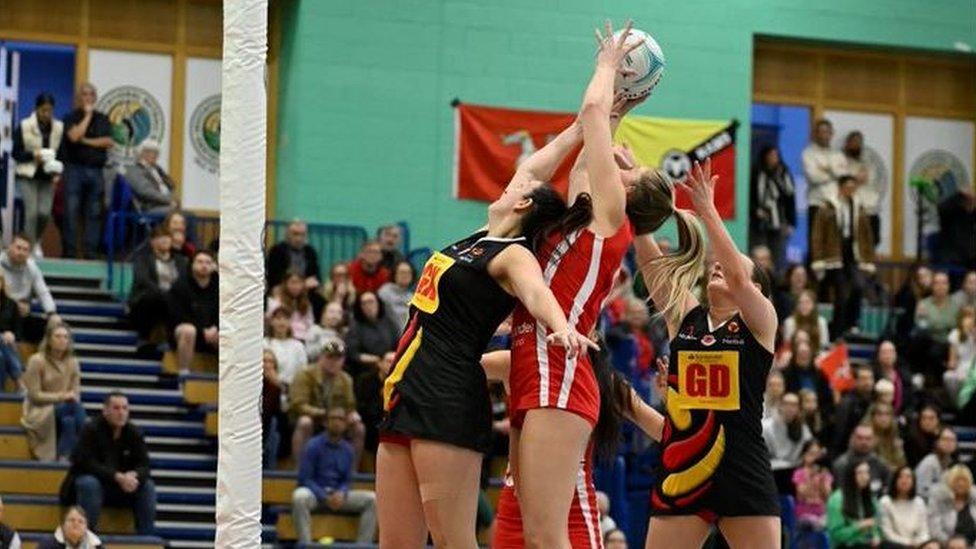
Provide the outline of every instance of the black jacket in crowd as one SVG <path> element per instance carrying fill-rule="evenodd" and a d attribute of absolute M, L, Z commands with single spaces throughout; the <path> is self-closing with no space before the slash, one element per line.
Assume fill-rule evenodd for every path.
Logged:
<path fill-rule="evenodd" d="M 163 293 L 160 289 L 155 256 L 151 247 L 147 245 L 138 250 L 132 257 L 133 283 L 129 298 L 129 303 L 135 303 L 146 298 L 157 298 L 162 297 Z M 188 269 L 188 259 L 182 254 L 174 253 L 173 256 L 179 278 L 186 276 Z"/>
<path fill-rule="evenodd" d="M 17 303 L 8 297 L 4 293 L 0 292 L 0 333 L 8 331 L 13 332 L 17 340 L 22 339 L 23 316 L 21 317 Z"/>
<path fill-rule="evenodd" d="M 214 272 L 209 283 L 204 289 L 200 287 L 193 276 L 189 273 L 177 279 L 170 291 L 170 305 L 173 316 L 174 325 L 185 323 L 191 323 L 199 330 L 219 325 L 219 304 L 218 275 Z"/>
<path fill-rule="evenodd" d="M 83 429 L 78 443 L 71 455 L 71 467 L 61 487 L 60 494 L 61 504 L 67 506 L 75 503 L 75 479 L 82 475 L 94 475 L 106 486 L 115 485 L 114 475 L 118 472 L 136 471 L 141 486 L 150 478 L 150 464 L 148 447 L 140 430 L 130 422 L 124 426 L 118 440 L 113 439 L 112 430 L 106 419 L 100 416 L 86 423 Z"/>
<path fill-rule="evenodd" d="M 279 284 L 285 277 L 291 265 L 290 252 L 290 248 L 288 242 L 282 241 L 275 245 L 269 250 L 266 262 L 267 285 L 269 289 Z M 304 278 L 315 276 L 321 283 L 322 279 L 320 273 L 319 260 L 318 255 L 314 248 L 306 244 L 303 249 L 306 266 Z"/>

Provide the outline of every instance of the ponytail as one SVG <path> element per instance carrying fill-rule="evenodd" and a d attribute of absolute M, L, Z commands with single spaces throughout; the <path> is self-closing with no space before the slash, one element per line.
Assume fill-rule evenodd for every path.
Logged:
<path fill-rule="evenodd" d="M 607 348 L 605 342 L 600 342 L 601 351 L 591 350 L 589 352 L 600 395 L 600 409 L 597 423 L 592 434 L 595 455 L 598 460 L 605 463 L 610 461 L 615 457 L 620 438 L 620 430 L 623 417 L 633 414 L 633 404 L 631 400 L 631 386 L 610 364 Z"/>
<path fill-rule="evenodd" d="M 676 252 L 652 259 L 648 264 L 652 267 L 646 279 L 649 292 L 652 296 L 662 289 L 667 289 L 667 295 L 663 303 L 654 303 L 659 313 L 672 323 L 679 323 L 683 305 L 704 271 L 706 252 L 705 242 L 701 227 L 689 211 L 674 209 L 674 216 L 678 230 L 679 244 Z"/>

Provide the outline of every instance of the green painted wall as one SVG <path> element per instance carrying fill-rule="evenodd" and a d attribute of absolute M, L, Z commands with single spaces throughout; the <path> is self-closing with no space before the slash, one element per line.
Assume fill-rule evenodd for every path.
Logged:
<path fill-rule="evenodd" d="M 471 103 L 561 111 L 575 111 L 592 68 L 594 47 L 593 28 L 608 16 L 619 25 L 629 17 L 657 38 L 667 57 L 668 69 L 654 96 L 635 112 L 648 115 L 714 119 L 736 118 L 744 123 L 739 135 L 737 181 L 746 181 L 748 169 L 748 125 L 752 83 L 752 51 L 755 34 L 948 51 L 957 40 L 976 47 L 976 4 L 971 0 L 667 0 L 482 0 L 290 0 L 284 4 L 278 127 L 277 218 L 304 217 L 311 221 L 356 224 L 372 228 L 387 221 L 407 219 L 413 231 L 413 245 L 438 247 L 483 223 L 485 205 L 452 198 L 453 114 L 448 102 L 455 97 Z M 737 192 L 737 219 L 728 225 L 741 243 L 747 230 L 744 215 L 748 193 Z"/>

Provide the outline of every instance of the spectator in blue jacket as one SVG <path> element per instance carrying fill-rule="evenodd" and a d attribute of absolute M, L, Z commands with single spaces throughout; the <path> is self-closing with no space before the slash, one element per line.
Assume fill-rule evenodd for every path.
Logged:
<path fill-rule="evenodd" d="M 350 486 L 353 470 L 355 453 L 352 446 L 343 436 L 347 428 L 347 411 L 339 406 L 328 410 L 326 431 L 310 440 L 302 453 L 298 474 L 298 486 L 293 494 L 292 514 L 299 543 L 311 543 L 311 512 L 335 512 L 358 513 L 360 517 L 357 539 L 358 543 L 373 543 L 377 525 L 375 492 L 366 490 L 351 490 Z"/>

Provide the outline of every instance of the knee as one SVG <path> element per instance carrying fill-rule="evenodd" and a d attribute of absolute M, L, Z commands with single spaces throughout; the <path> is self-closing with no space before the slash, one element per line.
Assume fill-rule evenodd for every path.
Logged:
<path fill-rule="evenodd" d="M 298 418 L 295 429 L 295 433 L 305 436 L 310 435 L 314 429 L 314 425 L 313 421 L 311 417 L 307 415 L 303 415 Z"/>
<path fill-rule="evenodd" d="M 198 332 L 195 325 L 183 323 L 176 327 L 176 336 L 180 343 L 194 343 Z"/>
<path fill-rule="evenodd" d="M 148 502 L 155 503 L 155 485 L 152 479 L 147 479 L 144 483 L 140 485 L 138 490 L 140 494 L 146 498 Z"/>
<path fill-rule="evenodd" d="M 317 503 L 317 499 L 313 493 L 308 488 L 302 487 L 297 487 L 293 493 L 292 500 L 293 507 L 311 509 L 315 507 Z"/>
<path fill-rule="evenodd" d="M 86 495 L 100 495 L 102 491 L 101 483 L 94 475 L 81 475 L 75 479 L 75 488 L 79 495 L 85 494 Z"/>

